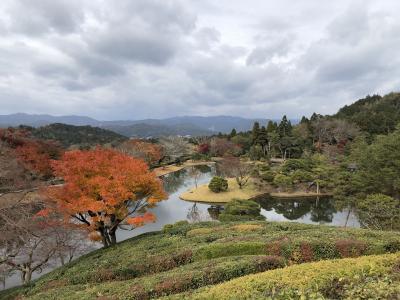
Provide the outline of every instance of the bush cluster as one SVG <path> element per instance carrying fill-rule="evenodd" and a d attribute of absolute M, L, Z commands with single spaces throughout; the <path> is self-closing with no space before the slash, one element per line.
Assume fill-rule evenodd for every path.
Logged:
<path fill-rule="evenodd" d="M 6 295 L 12 295 L 11 299 L 22 296 L 29 299 L 92 299 L 99 297 L 105 299 L 145 299 L 171 295 L 177 293 L 184 293 L 204 286 L 218 283 L 238 277 L 286 265 L 292 265 L 330 259 L 396 252 L 400 250 L 400 233 L 355 229 L 347 229 L 292 223 L 252 221 L 250 222 L 204 222 L 192 224 L 181 222 L 171 225 L 165 226 L 163 231 L 139 236 L 121 243 L 114 247 L 98 250 L 80 258 L 65 266 L 45 275 L 28 287 L 7 291 L 7 294 L 0 292 L 0 299 L 7 299 Z M 342 289 L 344 281 L 337 282 L 333 279 L 317 292 L 322 293 L 320 298 L 347 293 L 355 295 L 357 288 L 351 293 L 347 284 L 345 293 Z M 380 281 L 370 284 L 379 290 L 381 286 L 389 291 L 393 291 L 389 281 Z M 298 298 L 298 294 L 294 294 L 293 298 Z M 300 273 L 299 278 L 305 277 Z M 280 286 L 276 286 L 277 293 Z"/>
<path fill-rule="evenodd" d="M 212 192 L 217 193 L 227 191 L 228 187 L 228 181 L 225 179 L 221 177 L 216 176 L 212 178 L 208 186 L 208 187 Z"/>

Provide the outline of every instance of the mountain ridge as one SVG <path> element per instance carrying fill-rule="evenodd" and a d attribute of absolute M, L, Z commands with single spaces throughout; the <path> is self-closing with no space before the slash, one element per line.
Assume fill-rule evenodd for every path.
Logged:
<path fill-rule="evenodd" d="M 45 114 L 37 114 L 15 113 L 17 114 L 0 115 L 0 127 L 16 126 L 23 125 L 38 127 L 44 126 L 55 123 L 61 123 L 69 125 L 82 126 L 89 125 L 111 130 L 130 137 L 134 136 L 141 137 L 145 137 L 165 135 L 211 135 L 219 132 L 228 133 L 234 128 L 238 131 L 246 131 L 251 129 L 255 121 L 266 124 L 269 119 L 251 119 L 234 116 L 218 115 L 220 116 L 183 116 L 160 119 L 123 120 L 105 121 L 98 120 L 85 116 L 70 115 L 64 116 L 56 116 Z"/>

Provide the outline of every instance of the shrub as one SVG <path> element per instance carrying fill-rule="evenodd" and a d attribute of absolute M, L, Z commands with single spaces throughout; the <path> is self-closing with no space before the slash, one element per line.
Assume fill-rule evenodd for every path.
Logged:
<path fill-rule="evenodd" d="M 392 270 L 399 258 L 399 254 L 376 256 L 367 256 L 356 258 L 350 258 L 289 266 L 289 267 L 241 277 L 219 285 L 209 287 L 190 293 L 190 299 L 291 299 L 397 299 L 400 291 L 400 278 Z M 177 295 L 169 299 L 183 299 L 185 295 Z"/>
<path fill-rule="evenodd" d="M 274 184 L 275 185 L 282 188 L 286 191 L 287 189 L 291 187 L 293 183 L 291 177 L 287 176 L 283 174 L 277 174 L 274 178 L 273 182 Z"/>
<path fill-rule="evenodd" d="M 224 257 L 240 255 L 260 255 L 265 253 L 265 247 L 264 243 L 260 242 L 240 242 L 242 243 L 236 242 L 238 243 L 216 243 L 205 246 L 200 248 L 195 251 L 194 256 L 195 260 L 210 259 L 220 257 Z"/>
<path fill-rule="evenodd" d="M 116 279 L 117 276 L 112 269 L 106 268 L 101 268 L 97 269 L 97 272 L 92 274 L 91 282 L 98 282 L 109 281 L 115 279 Z"/>
<path fill-rule="evenodd" d="M 186 235 L 187 232 L 191 229 L 188 221 L 179 221 L 174 224 L 166 224 L 163 228 L 163 232 L 172 235 Z"/>
<path fill-rule="evenodd" d="M 360 256 L 364 254 L 367 248 L 367 246 L 364 242 L 355 240 L 350 240 L 347 239 L 343 240 L 338 240 L 336 243 L 336 247 L 342 258 L 349 257 L 356 257 Z"/>
<path fill-rule="evenodd" d="M 184 274 L 186 275 L 181 275 L 173 277 L 166 278 L 165 280 L 155 285 L 154 290 L 152 294 L 154 294 L 152 296 L 158 297 L 171 294 L 178 293 L 188 290 L 191 286 L 193 277 L 189 274 Z"/>
<path fill-rule="evenodd" d="M 253 231 L 257 231 L 263 228 L 261 225 L 251 224 L 241 224 L 233 226 L 231 228 L 236 231 L 243 232 Z"/>
<path fill-rule="evenodd" d="M 297 170 L 302 170 L 307 171 L 311 170 L 311 166 L 309 161 L 302 159 L 289 159 L 288 161 L 287 159 L 281 168 L 282 173 L 283 173 L 286 175 L 288 175 Z"/>
<path fill-rule="evenodd" d="M 268 256 L 260 257 L 255 258 L 256 266 L 258 272 L 261 272 L 278 268 L 281 268 L 285 266 L 285 259 L 279 256 L 269 255 Z"/>
<path fill-rule="evenodd" d="M 147 292 L 143 286 L 139 284 L 134 284 L 136 285 L 131 286 L 129 290 L 130 293 L 132 298 L 135 300 L 146 300 L 150 298 Z"/>
<path fill-rule="evenodd" d="M 266 172 L 261 172 L 260 174 L 260 178 L 264 181 L 268 182 L 269 183 L 273 183 L 275 175 L 275 172 L 271 171 L 264 171 Z"/>
<path fill-rule="evenodd" d="M 227 191 L 228 187 L 228 181 L 222 177 L 214 176 L 211 180 L 208 186 L 208 187 L 212 192 L 217 193 Z"/>
<path fill-rule="evenodd" d="M 260 206 L 257 202 L 250 200 L 235 199 L 230 202 L 226 204 L 223 212 L 219 216 L 219 220 L 227 222 L 228 221 L 236 221 L 257 220 L 263 220 L 266 218 L 260 214 L 261 210 Z"/>
<path fill-rule="evenodd" d="M 186 235 L 187 237 L 191 237 L 201 235 L 210 234 L 214 232 L 215 232 L 215 228 L 196 228 L 187 232 Z"/>
<path fill-rule="evenodd" d="M 373 194 L 368 196 L 363 200 L 358 202 L 357 205 L 358 214 L 361 222 L 365 226 L 380 230 L 395 230 L 400 229 L 400 216 L 399 201 L 392 197 L 382 194 Z"/>

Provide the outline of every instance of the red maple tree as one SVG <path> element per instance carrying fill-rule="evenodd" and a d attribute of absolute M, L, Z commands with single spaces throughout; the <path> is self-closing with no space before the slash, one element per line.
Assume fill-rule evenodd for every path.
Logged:
<path fill-rule="evenodd" d="M 62 215 L 65 221 L 86 227 L 92 240 L 102 240 L 104 248 L 116 243 L 116 232 L 118 228 L 125 227 L 134 228 L 155 220 L 155 216 L 146 210 L 153 207 L 160 201 L 166 199 L 166 194 L 163 189 L 161 181 L 148 168 L 147 164 L 142 160 L 133 158 L 115 150 L 98 148 L 94 150 L 82 151 L 77 150 L 66 152 L 61 159 L 52 163 L 55 174 L 63 178 L 66 183 L 59 186 L 47 187 L 44 192 L 47 196 L 49 211 L 54 211 Z"/>
<path fill-rule="evenodd" d="M 139 139 L 134 139 L 127 141 L 120 145 L 119 150 L 124 153 L 134 157 L 142 159 L 151 166 L 159 162 L 163 157 L 163 150 L 161 146 L 157 144 L 152 143 L 143 141 Z"/>

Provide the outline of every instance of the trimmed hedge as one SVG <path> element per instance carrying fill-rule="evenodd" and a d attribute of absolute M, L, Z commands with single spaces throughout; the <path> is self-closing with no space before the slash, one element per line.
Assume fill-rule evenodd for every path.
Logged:
<path fill-rule="evenodd" d="M 14 295 L 8 299 L 14 299 L 19 295 L 54 294 L 66 290 L 73 296 L 76 291 L 91 289 L 110 295 L 119 289 L 117 284 L 125 282 L 140 282 L 143 288 L 138 285 L 137 290 L 130 285 L 123 285 L 126 290 L 134 289 L 136 293 L 147 293 L 153 289 L 166 290 L 173 289 L 184 291 L 175 280 L 166 279 L 166 284 L 158 280 L 170 274 L 186 282 L 193 276 L 190 285 L 182 284 L 188 291 L 201 286 L 196 283 L 197 273 L 207 266 L 213 266 L 217 261 L 220 266 L 225 263 L 229 265 L 238 257 L 272 256 L 284 261 L 286 265 L 302 263 L 319 260 L 400 251 L 400 233 L 353 229 L 290 223 L 253 221 L 251 222 L 205 222 L 192 224 L 181 222 L 166 226 L 162 232 L 141 235 L 118 244 L 114 247 L 97 250 L 43 276 L 27 287 L 0 292 L 0 299 L 7 299 L 5 295 Z M 226 271 L 226 280 L 242 275 L 234 271 Z M 234 267 L 235 271 L 240 269 L 247 258 Z M 110 291 L 103 290 L 100 286 L 109 287 Z M 86 291 L 83 295 L 88 295 Z"/>
<path fill-rule="evenodd" d="M 325 261 L 296 265 L 281 269 L 269 271 L 260 274 L 244 276 L 219 285 L 200 289 L 189 294 L 178 294 L 167 299 L 267 299 L 393 299 L 397 299 L 400 294 L 400 253 L 394 254 Z"/>
<path fill-rule="evenodd" d="M 29 299 L 95 299 L 100 295 L 106 299 L 145 299 L 156 298 L 173 294 L 184 292 L 191 289 L 196 289 L 208 285 L 215 284 L 245 275 L 283 267 L 286 265 L 282 258 L 274 256 L 237 256 L 226 259 L 219 259 L 208 262 L 204 261 L 178 268 L 172 271 L 161 273 L 146 277 L 127 281 L 116 281 L 93 285 L 59 286 L 58 290 L 52 290 L 52 286 L 48 286 L 49 289 L 34 295 Z"/>

